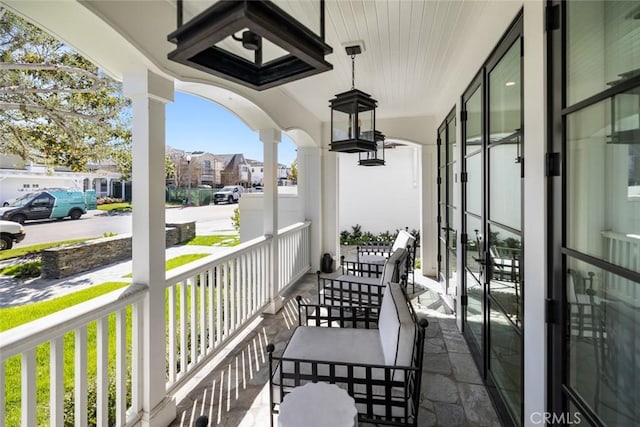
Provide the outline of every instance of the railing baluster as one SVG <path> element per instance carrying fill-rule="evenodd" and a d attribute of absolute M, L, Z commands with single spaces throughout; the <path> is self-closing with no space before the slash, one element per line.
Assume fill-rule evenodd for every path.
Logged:
<path fill-rule="evenodd" d="M 168 288 L 168 335 L 169 333 L 168 342 L 168 361 L 169 365 L 168 370 L 169 381 L 172 385 L 176 380 L 176 352 L 177 354 L 176 341 L 176 288 L 174 284 Z"/>
<path fill-rule="evenodd" d="M 143 306 L 142 302 L 137 302 L 132 305 L 132 336 L 131 343 L 132 365 L 131 369 L 132 385 L 132 407 L 135 413 L 142 411 L 142 389 L 143 385 L 141 376 L 142 374 L 142 350 L 143 326 Z"/>
<path fill-rule="evenodd" d="M 124 308 L 115 312 L 116 344 L 115 352 L 116 362 L 116 375 L 115 379 L 116 383 L 116 425 L 121 426 L 125 425 L 126 419 L 126 395 L 127 391 L 126 386 L 127 371 L 126 364 L 126 312 Z"/>
<path fill-rule="evenodd" d="M 37 375 L 36 370 L 36 349 L 33 348 L 21 354 L 21 374 L 22 378 L 21 391 L 21 403 L 22 411 L 21 418 L 23 427 L 35 427 L 36 423 L 36 379 Z"/>
<path fill-rule="evenodd" d="M 108 426 L 108 340 L 109 336 L 108 325 L 108 316 L 97 320 L 97 335 L 96 339 L 97 349 L 97 413 L 97 419 L 96 421 L 98 426 Z M 53 380 L 54 359 L 52 347 L 51 359 L 52 379 Z M 56 423 L 51 424 L 55 426 L 60 424 Z"/>
<path fill-rule="evenodd" d="M 194 279 L 198 276 L 194 276 L 196 277 L 189 279 L 188 285 L 190 288 L 190 296 L 191 300 L 190 309 L 190 334 L 191 340 L 190 344 L 191 348 L 190 347 L 191 360 L 189 365 L 190 367 L 196 364 L 198 360 L 197 351 L 198 351 L 197 338 L 198 340 L 197 323 L 197 309 L 198 305 L 197 296 L 197 280 Z"/>
<path fill-rule="evenodd" d="M 187 359 L 188 355 L 187 340 L 187 280 L 180 282 L 180 364 L 179 377 L 182 377 L 187 371 Z"/>
<path fill-rule="evenodd" d="M 87 405 L 88 401 L 87 396 L 88 383 L 87 376 L 87 324 L 78 328 L 74 331 L 75 339 L 75 344 L 74 353 L 75 357 L 74 378 L 74 405 L 75 425 L 85 427 L 88 421 L 87 412 Z"/>
<path fill-rule="evenodd" d="M 242 320 L 243 324 L 249 316 L 249 300 L 250 296 L 249 289 L 248 264 L 248 254 L 244 254 L 241 259 L 242 281 L 243 296 L 242 303 L 242 307 L 243 313 Z"/>
<path fill-rule="evenodd" d="M 207 310 L 206 280 L 207 275 L 206 272 L 199 275 L 200 283 L 200 348 L 200 358 L 204 357 L 206 353 L 207 343 L 207 324 L 206 320 Z"/>
<path fill-rule="evenodd" d="M 0 360 L 0 420 L 5 420 L 5 414 L 6 416 L 5 407 L 6 403 L 5 402 L 5 382 L 6 378 L 5 373 L 5 360 Z M 54 425 L 56 424 L 51 424 Z"/>
<path fill-rule="evenodd" d="M 214 314 L 215 310 L 214 301 L 214 292 L 215 268 L 211 268 L 207 271 L 208 295 L 208 328 L 208 349 L 212 351 L 215 346 L 214 336 L 215 334 L 215 328 Z"/>
<path fill-rule="evenodd" d="M 230 271 L 229 290 L 231 310 L 230 318 L 229 322 L 231 331 L 235 331 L 236 319 L 236 298 L 235 294 L 237 289 L 236 280 L 236 276 L 237 276 L 235 271 L 237 263 L 235 259 L 230 261 L 230 265 L 229 269 Z"/>
<path fill-rule="evenodd" d="M 218 265 L 215 269 L 215 284 L 214 288 L 216 295 L 215 294 L 216 304 L 216 332 L 215 343 L 216 347 L 220 344 L 222 336 L 222 330 L 223 325 L 222 314 L 222 301 L 224 293 L 223 292 L 223 281 L 222 283 L 223 277 L 222 273 L 223 267 Z"/>
<path fill-rule="evenodd" d="M 64 416 L 64 340 L 63 336 L 59 336 L 50 341 L 50 425 L 55 426 L 62 425 Z M 4 386 L 4 382 L 0 380 L 0 386 Z M 1 415 L 0 420 L 4 419 Z"/>
<path fill-rule="evenodd" d="M 224 316 L 223 320 L 224 326 L 223 330 L 224 334 L 223 338 L 225 338 L 229 335 L 230 331 L 231 321 L 231 306 L 230 295 L 231 293 L 229 289 L 230 283 L 230 267 L 228 262 L 225 262 L 222 267 L 224 272 L 222 284 L 222 292 L 224 311 Z"/>

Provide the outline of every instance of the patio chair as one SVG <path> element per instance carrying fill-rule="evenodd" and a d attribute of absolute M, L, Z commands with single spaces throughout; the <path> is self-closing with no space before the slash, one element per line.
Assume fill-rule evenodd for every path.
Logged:
<path fill-rule="evenodd" d="M 336 307 L 304 304 L 298 299 L 301 323 L 306 324 L 297 327 L 280 356 L 274 356 L 274 344 L 268 344 L 270 385 L 270 408 L 273 413 L 277 413 L 284 396 L 296 387 L 312 382 L 328 382 L 344 389 L 355 401 L 359 422 L 390 425 L 417 425 L 419 406 L 425 328 L 428 324 L 427 319 L 418 320 L 403 287 L 395 282 L 385 287 L 377 320 L 372 320 L 362 327 L 339 327 L 353 320 L 351 311 L 342 306 Z M 329 313 L 332 321 L 326 322 L 318 318 L 318 313 Z M 307 326 L 310 320 L 330 327 Z M 336 312 L 346 314 L 346 319 L 336 318 Z"/>
<path fill-rule="evenodd" d="M 324 276 L 318 271 L 318 300 L 321 304 L 334 305 L 358 305 L 379 306 L 386 284 L 390 282 L 402 282 L 406 287 L 406 261 L 408 254 L 407 249 L 399 248 L 385 262 L 379 277 L 371 277 L 349 274 L 330 275 Z"/>
<path fill-rule="evenodd" d="M 357 246 L 356 262 L 353 266 L 349 266 L 351 271 L 371 274 L 376 272 L 376 266 L 384 265 L 387 258 L 396 250 L 400 248 L 405 248 L 408 252 L 408 256 L 406 260 L 407 266 L 407 279 L 411 282 L 413 289 L 415 288 L 413 267 L 415 262 L 415 246 L 416 240 L 407 230 L 400 230 L 396 236 L 392 246 L 378 244 Z"/>

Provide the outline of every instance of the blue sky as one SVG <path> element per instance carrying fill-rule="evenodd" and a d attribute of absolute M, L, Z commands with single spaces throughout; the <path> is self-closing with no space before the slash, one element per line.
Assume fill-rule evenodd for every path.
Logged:
<path fill-rule="evenodd" d="M 258 133 L 251 130 L 233 113 L 218 104 L 192 95 L 176 92 L 174 102 L 167 104 L 166 113 L 166 143 L 175 148 L 187 151 L 203 151 L 219 154 L 241 153 L 250 159 L 263 161 L 263 144 L 259 141 Z M 296 145 L 283 133 L 282 141 L 278 146 L 278 162 L 289 166 L 296 159 Z"/>

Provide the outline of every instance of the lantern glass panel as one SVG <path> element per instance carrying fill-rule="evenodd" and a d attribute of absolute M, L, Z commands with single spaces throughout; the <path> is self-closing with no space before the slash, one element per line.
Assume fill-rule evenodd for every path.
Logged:
<path fill-rule="evenodd" d="M 272 0 L 274 4 L 290 15 L 307 28 L 313 32 L 318 36 L 321 36 L 320 18 L 321 12 L 321 1 L 301 1 L 279 0 Z"/>
<path fill-rule="evenodd" d="M 364 140 L 375 141 L 374 130 L 374 110 L 370 110 L 366 111 L 361 111 L 358 115 L 358 121 L 359 127 L 358 138 Z"/>
<path fill-rule="evenodd" d="M 338 110 L 332 110 L 333 129 L 332 130 L 332 141 L 338 141 L 347 140 L 353 138 L 352 127 L 351 125 L 352 121 L 352 115 Z"/>

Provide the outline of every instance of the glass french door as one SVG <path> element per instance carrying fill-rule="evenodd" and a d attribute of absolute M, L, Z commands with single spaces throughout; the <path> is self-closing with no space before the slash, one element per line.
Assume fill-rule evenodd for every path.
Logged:
<path fill-rule="evenodd" d="M 454 109 L 438 129 L 438 272 L 439 281 L 446 295 L 456 289 L 457 257 L 457 232 L 455 225 L 457 194 L 457 188 L 454 170 L 457 160 L 458 151 L 456 142 L 456 121 Z"/>
<path fill-rule="evenodd" d="M 462 128 L 464 160 L 462 166 L 463 207 L 462 232 L 464 274 L 463 297 L 463 322 L 465 335 L 503 419 L 519 426 L 523 421 L 523 277 L 522 188 L 524 176 L 523 139 L 522 58 L 522 19 L 518 18 L 462 97 Z"/>
<path fill-rule="evenodd" d="M 595 426 L 640 426 L 640 239 L 640 10 L 638 2 L 600 0 L 585 2 L 550 2 L 549 7 L 559 25 L 550 31 L 552 99 L 552 126 L 550 164 L 554 164 L 549 187 L 552 215 L 549 239 L 552 243 L 549 294 L 554 306 L 561 308 L 550 322 L 550 382 L 549 405 L 552 412 L 576 423 Z"/>

